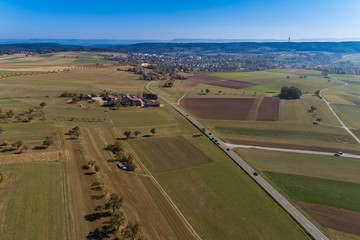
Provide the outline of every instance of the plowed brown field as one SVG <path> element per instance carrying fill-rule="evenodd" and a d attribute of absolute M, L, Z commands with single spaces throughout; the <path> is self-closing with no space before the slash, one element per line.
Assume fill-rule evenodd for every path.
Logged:
<path fill-rule="evenodd" d="M 279 117 L 279 106 L 280 102 L 279 98 L 269 97 L 265 97 L 261 103 L 260 107 L 259 107 L 256 120 L 259 121 L 277 121 Z"/>
<path fill-rule="evenodd" d="M 360 235 L 360 213 L 358 212 L 342 209 L 321 205 L 298 201 L 297 204 L 301 207 L 312 217 L 324 227 L 330 228 L 338 231 L 345 232 L 357 235 Z"/>
<path fill-rule="evenodd" d="M 195 116 L 199 118 L 207 119 L 228 120 L 253 120 L 257 104 L 258 104 L 258 99 L 252 98 L 186 98 L 181 101 L 181 106 Z"/>

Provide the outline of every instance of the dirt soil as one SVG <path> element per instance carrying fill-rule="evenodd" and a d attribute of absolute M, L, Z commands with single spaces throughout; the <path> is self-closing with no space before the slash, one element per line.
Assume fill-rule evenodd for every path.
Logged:
<path fill-rule="evenodd" d="M 288 149 L 306 150 L 310 151 L 329 152 L 336 152 L 341 151 L 346 153 L 360 155 L 360 151 L 343 149 L 339 148 L 339 149 L 325 147 L 311 146 L 302 145 L 290 144 L 275 143 L 267 142 L 261 142 L 244 140 L 240 140 L 226 139 L 229 143 L 244 145 L 258 146 L 265 147 L 281 148 Z"/>
<path fill-rule="evenodd" d="M 342 209 L 337 208 L 328 206 L 315 204 L 299 201 L 295 202 L 307 212 L 307 213 L 324 227 L 333 229 L 338 231 L 345 232 L 357 235 L 360 235 L 360 213 L 358 212 Z"/>
<path fill-rule="evenodd" d="M 253 120 L 257 104 L 258 104 L 258 99 L 252 98 L 185 98 L 180 102 L 181 106 L 195 116 L 199 118 L 207 119 L 226 120 Z"/>
<path fill-rule="evenodd" d="M 279 115 L 279 106 L 280 102 L 279 98 L 269 97 L 265 97 L 261 103 L 257 113 L 257 117 L 256 120 L 259 121 L 278 121 Z"/>
<path fill-rule="evenodd" d="M 235 89 L 239 89 L 251 87 L 257 85 L 255 84 L 249 83 L 241 81 L 225 79 L 211 76 L 207 75 L 203 73 L 201 73 L 188 77 L 188 79 L 186 80 L 182 80 L 180 86 L 181 88 L 185 88 L 190 89 L 195 87 L 199 84 L 201 83 L 205 84 L 210 85 Z"/>

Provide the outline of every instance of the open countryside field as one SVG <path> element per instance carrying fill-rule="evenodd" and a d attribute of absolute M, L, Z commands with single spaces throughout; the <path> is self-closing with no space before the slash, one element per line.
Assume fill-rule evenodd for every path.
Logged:
<path fill-rule="evenodd" d="M 273 202 L 234 164 L 217 149 L 212 144 L 209 140 L 203 137 L 192 137 L 188 136 L 186 142 L 181 138 L 177 137 L 162 139 L 160 141 L 172 142 L 172 152 L 180 154 L 157 154 L 164 151 L 164 146 L 157 141 L 153 142 L 152 139 L 140 140 L 131 140 L 130 144 L 138 155 L 140 159 L 144 159 L 145 165 L 154 170 L 155 176 L 168 192 L 188 218 L 191 223 L 204 239 L 235 239 L 241 236 L 251 239 L 271 239 L 276 236 L 278 240 L 290 235 L 295 238 L 302 238 L 302 233 L 292 227 L 292 221 L 278 210 L 273 208 Z M 181 149 L 189 143 L 185 143 L 190 142 L 196 147 L 189 152 Z M 163 169 L 164 162 L 172 163 L 171 168 Z M 276 223 L 271 220 L 274 216 L 277 220 Z M 282 221 L 283 227 L 276 225 Z M 254 207 L 244 207 L 250 205 Z M 261 229 L 256 226 L 261 225 Z M 274 227 L 271 222 L 275 223 Z"/>
<path fill-rule="evenodd" d="M 268 177 L 283 191 L 301 207 L 324 227 L 359 235 L 358 229 L 359 229 L 358 221 L 353 221 L 360 216 L 360 210 L 354 201 L 359 198 L 357 189 L 359 188 L 360 181 L 358 174 L 360 167 L 360 163 L 359 159 L 344 158 L 340 159 L 336 157 L 308 155 L 293 153 L 284 153 L 250 149 L 238 149 L 237 152 L 249 163 Z"/>
<path fill-rule="evenodd" d="M 0 186 L 0 239 L 68 239 L 68 220 L 66 204 L 66 199 L 64 195 L 63 166 L 57 162 L 47 162 L 45 163 L 33 163 L 11 164 L 0 165 L 0 169 L 4 171 L 8 174 L 8 181 Z"/>

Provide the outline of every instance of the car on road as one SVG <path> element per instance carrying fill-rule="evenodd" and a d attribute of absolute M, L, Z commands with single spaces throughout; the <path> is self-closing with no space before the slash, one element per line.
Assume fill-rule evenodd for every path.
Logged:
<path fill-rule="evenodd" d="M 228 151 L 230 151 L 230 148 L 225 149 Z"/>
<path fill-rule="evenodd" d="M 344 152 L 339 152 L 341 151 L 337 152 L 337 154 L 342 155 L 343 153 Z"/>
<path fill-rule="evenodd" d="M 335 153 L 334 156 L 338 156 L 338 157 L 342 155 L 338 153 Z"/>
<path fill-rule="evenodd" d="M 210 132 L 207 134 L 212 135 L 212 133 Z"/>
<path fill-rule="evenodd" d="M 255 176 L 258 176 L 258 173 L 257 172 L 253 172 L 254 177 Z"/>

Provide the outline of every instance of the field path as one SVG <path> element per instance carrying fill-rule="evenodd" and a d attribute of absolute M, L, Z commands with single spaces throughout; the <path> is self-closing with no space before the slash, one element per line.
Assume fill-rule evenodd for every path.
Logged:
<path fill-rule="evenodd" d="M 321 95 L 324 91 L 331 89 L 329 88 L 325 88 L 320 91 L 320 95 L 321 98 L 326 104 L 329 108 L 330 110 L 334 115 L 344 129 L 355 139 L 358 144 L 360 144 L 360 139 L 348 128 L 336 113 L 331 106 L 329 101 L 328 101 L 323 97 Z M 345 83 L 344 85 L 332 87 L 331 88 L 341 87 L 349 85 L 347 84 L 349 83 Z"/>

